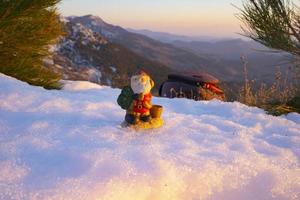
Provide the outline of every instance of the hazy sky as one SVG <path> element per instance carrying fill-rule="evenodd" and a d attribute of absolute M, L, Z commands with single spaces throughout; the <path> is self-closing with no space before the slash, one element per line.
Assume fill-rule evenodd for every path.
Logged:
<path fill-rule="evenodd" d="M 112 24 L 119 25 L 125 28 L 148 29 L 155 31 L 160 31 L 188 35 L 198 35 L 226 37 L 239 36 L 235 33 L 241 32 L 239 27 L 240 23 L 234 15 L 239 11 L 230 4 L 234 4 L 240 7 L 242 0 L 63 0 L 59 7 L 61 13 L 66 16 L 73 15 L 84 15 L 89 14 L 98 15 L 107 22 Z"/>

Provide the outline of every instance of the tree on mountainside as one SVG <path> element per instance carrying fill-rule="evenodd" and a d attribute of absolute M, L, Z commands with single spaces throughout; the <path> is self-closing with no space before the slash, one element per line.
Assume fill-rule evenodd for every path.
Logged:
<path fill-rule="evenodd" d="M 50 56 L 49 47 L 57 42 L 58 37 L 62 34 L 62 27 L 55 7 L 60 0 L 0 0 L 0 72 L 18 79 L 29 83 L 29 84 L 42 86 L 50 89 L 59 87 L 58 81 L 61 77 L 43 66 L 44 57 Z"/>

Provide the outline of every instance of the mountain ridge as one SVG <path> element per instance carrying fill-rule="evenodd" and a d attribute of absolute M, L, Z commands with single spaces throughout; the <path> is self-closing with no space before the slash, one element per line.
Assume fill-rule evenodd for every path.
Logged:
<path fill-rule="evenodd" d="M 129 32 L 119 26 L 111 25 L 106 23 L 102 26 L 95 23 L 95 18 L 91 19 L 90 14 L 85 16 L 78 17 L 70 19 L 75 23 L 80 23 L 88 27 L 94 31 L 102 34 L 107 37 L 108 40 L 112 42 L 117 43 L 123 46 L 146 58 L 156 62 L 161 63 L 175 70 L 180 71 L 193 71 L 198 72 L 207 71 L 212 74 L 221 76 L 221 72 L 219 75 L 213 70 L 214 62 L 204 57 L 201 57 L 182 49 L 177 48 L 170 44 L 166 44 L 143 35 Z M 101 20 L 100 16 L 98 20 Z"/>
<path fill-rule="evenodd" d="M 156 82 L 156 92 L 159 88 L 160 84 L 167 80 L 168 73 L 194 73 L 205 72 L 211 74 L 224 83 L 224 89 L 231 92 L 229 96 L 238 93 L 240 85 L 244 82 L 243 66 L 238 55 L 244 47 L 245 41 L 238 39 L 215 42 L 216 47 L 213 46 L 211 42 L 190 42 L 176 41 L 172 44 L 168 44 L 160 42 L 143 35 L 128 32 L 124 28 L 107 23 L 99 17 L 90 15 L 79 17 L 75 16 L 64 18 L 66 25 L 67 35 L 58 46 L 53 61 L 50 65 L 57 71 L 62 74 L 65 79 L 76 80 L 87 80 L 101 84 L 121 88 L 127 84 L 130 76 L 141 67 L 148 71 Z M 247 62 L 248 66 L 249 80 L 255 80 L 259 84 L 263 82 L 269 84 L 274 82 L 276 70 L 275 66 L 280 61 L 280 57 L 259 53 L 248 54 L 252 56 Z M 72 38 L 72 32 L 74 28 L 78 31 L 77 36 Z M 84 35 L 91 38 L 85 42 Z M 251 52 L 251 47 L 247 46 L 246 51 Z M 219 49 L 220 53 L 218 55 L 218 50 L 220 43 L 222 48 Z M 92 37 L 97 34 L 97 39 Z M 283 68 L 283 73 L 287 68 Z"/>
<path fill-rule="evenodd" d="M 73 80 L 88 80 L 97 83 L 107 85 L 114 87 L 122 87 L 128 84 L 128 80 L 133 73 L 139 69 L 142 69 L 148 72 L 158 84 L 161 84 L 170 72 L 175 71 L 159 63 L 156 63 L 140 56 L 121 45 L 111 42 L 103 35 L 79 23 L 75 23 L 68 19 L 65 23 L 66 35 L 55 48 L 53 58 L 53 62 L 48 64 L 55 70 L 63 75 L 63 78 Z"/>

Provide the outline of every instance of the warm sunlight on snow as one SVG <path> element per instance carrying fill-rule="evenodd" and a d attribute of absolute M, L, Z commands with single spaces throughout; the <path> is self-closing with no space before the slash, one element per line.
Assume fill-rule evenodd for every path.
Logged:
<path fill-rule="evenodd" d="M 239 103 L 227 103 L 218 101 L 200 102 L 178 99 L 174 100 L 154 98 L 153 102 L 164 106 L 165 126 L 158 130 L 138 132 L 120 126 L 125 114 L 115 102 L 120 90 L 84 82 L 66 82 L 65 91 L 50 91 L 31 86 L 0 74 L 0 199 L 65 199 L 74 200 L 78 199 L 125 200 L 139 199 L 158 200 L 206 199 L 223 200 L 283 199 L 298 200 L 300 196 L 300 131 L 300 114 L 291 114 L 285 118 L 266 115 L 263 110 L 246 106 Z"/>

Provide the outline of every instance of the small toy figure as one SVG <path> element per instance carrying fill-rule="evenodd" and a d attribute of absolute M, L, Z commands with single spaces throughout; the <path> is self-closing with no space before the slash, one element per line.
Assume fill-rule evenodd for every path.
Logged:
<path fill-rule="evenodd" d="M 142 129 L 157 128 L 163 125 L 163 120 L 160 118 L 162 110 L 162 106 L 152 105 L 151 102 L 152 97 L 151 90 L 154 86 L 154 82 L 147 73 L 143 71 L 139 71 L 139 72 L 132 76 L 130 86 L 126 86 L 122 91 L 118 98 L 118 103 L 122 108 L 126 110 L 125 122 L 130 126 L 133 126 L 137 128 Z"/>

